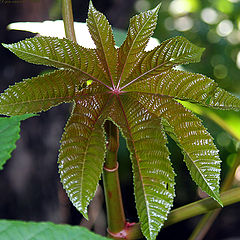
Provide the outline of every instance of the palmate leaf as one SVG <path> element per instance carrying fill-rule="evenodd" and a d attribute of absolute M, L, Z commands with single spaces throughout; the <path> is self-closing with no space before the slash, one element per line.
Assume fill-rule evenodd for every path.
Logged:
<path fill-rule="evenodd" d="M 165 41 L 150 52 L 144 49 L 156 26 L 159 6 L 152 10 L 139 14 L 131 19 L 127 37 L 120 49 L 115 48 L 115 43 L 110 25 L 104 15 L 97 11 L 90 2 L 88 16 L 88 27 L 97 49 L 86 49 L 68 40 L 46 37 L 39 37 L 25 40 L 15 44 L 5 45 L 9 49 L 23 59 L 30 62 L 52 66 L 60 69 L 52 73 L 26 80 L 11 87 L 0 96 L 0 113 L 10 115 L 44 111 L 63 102 L 74 102 L 74 108 L 62 138 L 59 156 L 59 169 L 63 185 L 73 203 L 87 219 L 87 207 L 95 192 L 102 170 L 105 154 L 104 122 L 109 119 L 119 128 L 126 139 L 133 167 L 135 200 L 143 234 L 149 239 L 154 240 L 169 212 L 173 202 L 174 192 L 174 172 L 171 166 L 165 133 L 169 134 L 176 142 L 182 150 L 186 164 L 194 181 L 207 193 L 221 204 L 219 197 L 220 161 L 217 150 L 210 135 L 196 116 L 179 103 L 180 100 L 198 103 L 208 107 L 240 110 L 240 100 L 236 97 L 222 89 L 211 79 L 203 75 L 174 70 L 175 65 L 199 62 L 203 49 L 196 46 L 183 37 L 176 37 Z M 80 86 L 88 80 L 92 80 L 90 85 L 81 90 Z"/>

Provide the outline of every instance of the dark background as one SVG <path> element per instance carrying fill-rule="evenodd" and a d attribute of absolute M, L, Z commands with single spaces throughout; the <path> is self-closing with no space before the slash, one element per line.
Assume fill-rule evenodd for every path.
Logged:
<path fill-rule="evenodd" d="M 101 186 L 99 188 L 97 194 L 89 209 L 90 221 L 86 222 L 69 201 L 60 183 L 57 166 L 57 158 L 60 138 L 69 115 L 69 104 L 61 105 L 27 120 L 22 123 L 21 137 L 11 158 L 0 173 L 0 219 L 14 219 L 40 221 L 52 221 L 56 223 L 81 224 L 101 234 L 105 234 L 106 222 L 104 199 Z M 201 63 L 189 66 L 187 70 L 202 73 L 216 80 L 220 86 L 238 95 L 240 94 L 240 81 L 239 77 L 240 71 L 237 65 L 237 55 L 240 50 L 240 1 L 219 0 L 215 1 L 182 0 L 182 5 L 176 5 L 176 1 L 163 1 L 156 31 L 155 36 L 161 41 L 173 36 L 183 35 L 196 44 L 206 48 Z M 61 19 L 61 2 L 57 0 L 22 0 L 18 1 L 0 1 L 0 42 L 7 43 L 15 42 L 34 35 L 26 32 L 5 30 L 9 23 L 21 21 L 40 21 Z M 159 1 L 135 0 L 93 0 L 94 6 L 106 15 L 112 25 L 125 30 L 128 25 L 129 18 L 140 11 L 155 7 Z M 19 59 L 9 51 L 0 46 L 0 88 L 1 92 L 11 84 L 36 75 L 42 72 L 46 67 L 29 64 Z M 183 162 L 181 152 L 170 139 L 169 148 L 172 153 L 171 157 L 176 174 L 176 197 L 174 207 L 178 207 L 199 199 L 197 187 L 192 181 Z M 240 208 L 239 203 L 224 209 L 205 239 L 240 239 Z M 137 221 L 137 217 L 134 202 L 132 182 L 131 167 L 124 141 L 122 138 L 119 154 L 120 164 L 120 175 L 123 198 L 127 218 L 131 221 Z M 223 161 L 223 176 L 230 165 L 231 157 L 236 151 L 235 142 L 230 136 L 208 119 L 204 118 L 204 122 L 213 136 L 218 147 Z M 161 230 L 158 239 L 164 239 L 187 239 L 197 222 L 201 218 L 197 217 Z M 87 16 L 88 0 L 81 1 L 73 0 L 74 20 L 85 22 Z M 232 32 L 225 36 L 219 35 L 219 24 L 226 19 L 231 20 L 233 27 Z M 202 16 L 205 8 L 214 9 L 218 15 L 216 23 L 207 23 Z"/>

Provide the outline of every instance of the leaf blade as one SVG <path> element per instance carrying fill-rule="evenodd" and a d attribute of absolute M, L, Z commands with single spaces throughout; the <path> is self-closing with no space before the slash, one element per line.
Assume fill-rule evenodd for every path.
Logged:
<path fill-rule="evenodd" d="M 58 163 L 59 163 L 59 171 L 62 183 L 66 191 L 74 206 L 82 213 L 85 218 L 87 218 L 87 206 L 95 194 L 102 170 L 104 161 L 105 151 L 105 138 L 102 127 L 104 119 L 100 117 L 108 101 L 108 96 L 105 94 L 98 94 L 100 95 L 87 96 L 85 95 L 77 97 L 75 106 L 71 116 L 66 126 L 65 131 L 62 137 Z"/>
<path fill-rule="evenodd" d="M 208 106 L 214 108 L 226 110 L 231 109 L 235 110 L 239 110 L 240 108 L 240 99 L 232 94 L 221 88 L 217 87 L 213 93 L 209 97 L 206 101 L 208 103 L 205 103 L 207 107 Z"/>
<path fill-rule="evenodd" d="M 174 191 L 174 173 L 169 158 L 169 153 L 166 144 L 166 136 L 163 134 L 161 124 L 159 120 L 154 118 L 144 110 L 142 108 L 137 102 L 129 96 L 121 96 L 121 100 L 116 103 L 116 109 L 113 108 L 110 117 L 119 127 L 127 141 L 128 148 L 130 150 L 134 176 L 134 190 L 137 209 L 140 220 L 143 233 L 147 239 L 155 239 L 156 236 L 168 214 L 173 203 Z"/>
<path fill-rule="evenodd" d="M 221 205 L 221 202 L 219 194 L 220 166 L 221 161 L 218 155 L 218 151 L 211 136 L 203 126 L 200 120 L 188 110 L 184 108 L 181 104 L 177 102 L 173 99 L 168 97 L 161 97 L 154 95 L 141 94 L 141 96 L 137 98 L 149 111 L 166 120 L 165 127 L 169 125 L 172 127 L 167 130 L 182 150 L 185 156 L 185 161 L 193 180 L 208 194 L 213 198 Z"/>
<path fill-rule="evenodd" d="M 105 16 L 94 8 L 92 2 L 90 2 L 89 7 L 87 23 L 88 28 L 90 32 L 92 38 L 97 48 L 96 49 L 97 54 L 101 60 L 100 63 L 101 64 L 103 69 L 105 70 L 111 81 L 110 82 L 114 88 L 116 77 L 117 55 L 117 51 L 115 47 L 115 43 L 111 26 Z"/>
<path fill-rule="evenodd" d="M 68 39 L 61 39 L 54 37 L 34 37 L 16 43 L 10 44 L 1 44 L 5 47 L 11 51 L 15 54 L 20 58 L 26 61 L 31 63 L 45 65 L 63 69 L 69 69 L 80 73 L 85 75 L 89 78 L 96 81 L 103 81 L 103 83 L 107 84 L 107 80 L 104 75 L 99 69 L 97 57 L 94 49 L 88 49 L 81 46 L 73 42 Z"/>
<path fill-rule="evenodd" d="M 1 114 L 10 115 L 19 115 L 27 113 L 35 113 L 48 110 L 50 108 L 65 102 L 72 102 L 75 94 L 75 89 L 81 82 L 81 80 L 84 84 L 86 79 L 82 78 L 71 71 L 67 70 L 56 70 L 56 71 L 28 79 L 27 79 L 8 88 L 5 92 L 0 95 L 0 110 Z"/>
<path fill-rule="evenodd" d="M 118 55 L 119 68 L 118 71 L 120 74 L 120 78 L 118 84 L 118 86 L 123 84 L 125 80 L 133 70 L 134 67 L 137 63 L 137 59 L 139 59 L 144 49 L 156 26 L 158 12 L 160 7 L 160 3 L 157 7 L 152 10 L 147 11 L 135 16 L 131 18 L 127 36 L 122 46 L 119 48 Z"/>
<path fill-rule="evenodd" d="M 223 109 L 229 109 L 240 110 L 240 99 L 220 88 L 218 86 L 213 80 L 201 74 L 192 73 L 188 72 L 171 69 L 172 70 L 167 70 L 156 75 L 152 75 L 141 81 L 136 82 L 128 86 L 123 90 L 131 92 L 139 92 L 153 94 L 157 94 L 181 100 L 199 103 L 205 106 L 214 108 Z"/>
<path fill-rule="evenodd" d="M 92 240 L 106 240 L 108 239 L 99 235 L 95 234 L 84 227 L 66 225 L 60 224 L 56 224 L 49 222 L 27 222 L 12 220 L 0 220 L 0 239 L 10 240 L 14 239 L 23 240 L 29 239 L 42 240 L 57 240 L 55 239 L 62 240 L 66 240 L 64 239 L 73 240 L 77 239 Z"/>

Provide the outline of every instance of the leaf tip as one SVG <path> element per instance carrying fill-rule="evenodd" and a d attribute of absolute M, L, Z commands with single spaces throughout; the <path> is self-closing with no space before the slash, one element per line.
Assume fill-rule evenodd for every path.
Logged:
<path fill-rule="evenodd" d="M 9 46 L 10 44 L 1 43 L 3 47 L 8 48 L 9 48 Z"/>
<path fill-rule="evenodd" d="M 207 49 L 203 47 L 199 47 L 199 51 L 200 55 L 199 53 L 200 57 L 201 59 L 201 57 L 203 53 L 203 52 Z"/>
<path fill-rule="evenodd" d="M 223 203 L 222 203 L 219 192 L 215 192 L 210 196 L 222 207 L 223 207 Z"/>
<path fill-rule="evenodd" d="M 218 196 L 214 198 L 221 207 L 225 207 L 224 206 L 220 198 L 219 193 Z"/>
<path fill-rule="evenodd" d="M 159 10 L 162 4 L 161 2 L 155 7 L 155 9 Z"/>
<path fill-rule="evenodd" d="M 158 14 L 160 8 L 162 4 L 161 1 L 156 7 L 149 11 L 155 12 L 154 13 Z"/>
<path fill-rule="evenodd" d="M 84 209 L 80 211 L 84 218 L 88 221 L 89 220 L 87 210 L 87 208 Z"/>
<path fill-rule="evenodd" d="M 89 10 L 92 9 L 94 9 L 93 2 L 92 4 L 92 0 L 90 0 L 89 3 Z"/>

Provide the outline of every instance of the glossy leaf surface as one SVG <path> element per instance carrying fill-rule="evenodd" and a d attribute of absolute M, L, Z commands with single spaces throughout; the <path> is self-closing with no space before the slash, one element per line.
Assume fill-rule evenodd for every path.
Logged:
<path fill-rule="evenodd" d="M 87 207 L 90 201 L 94 196 L 102 170 L 105 152 L 105 139 L 102 126 L 103 122 L 100 118 L 103 110 L 108 101 L 107 94 L 99 94 L 95 96 L 89 96 L 83 95 L 77 98 L 75 104 L 71 117 L 68 122 L 61 140 L 61 147 L 59 157 L 59 169 L 61 178 L 64 186 L 72 202 L 79 211 L 87 218 Z"/>
<path fill-rule="evenodd" d="M 144 12 L 131 18 L 127 36 L 126 39 L 120 48 L 118 52 L 119 69 L 120 77 L 118 82 L 118 86 L 125 81 L 125 80 L 132 71 L 137 64 L 143 52 L 150 37 L 151 37 L 156 26 L 158 13 L 160 6 L 159 4 L 155 9 Z"/>
<path fill-rule="evenodd" d="M 0 112 L 7 115 L 18 115 L 28 113 L 34 113 L 48 110 L 50 107 L 58 105 L 64 102 L 71 102 L 75 94 L 76 89 L 80 86 L 80 83 L 84 83 L 86 82 L 73 72 L 68 70 L 59 70 L 50 73 L 27 79 L 10 87 L 1 95 L 1 99 Z"/>
<path fill-rule="evenodd" d="M 99 56 L 101 65 L 106 72 L 108 76 L 111 81 L 112 86 L 116 80 L 117 67 L 117 50 L 115 47 L 115 43 L 113 35 L 112 29 L 106 18 L 103 14 L 99 12 L 93 7 L 92 2 L 90 2 L 89 9 L 87 24 L 88 27 L 94 42 L 97 48 L 96 49 L 97 55 Z"/>
<path fill-rule="evenodd" d="M 28 39 L 12 44 L 3 44 L 3 46 L 7 48 L 14 53 L 19 57 L 26 61 L 31 63 L 45 65 L 63 69 L 70 69 L 82 74 L 90 79 L 96 79 L 100 78 L 101 80 L 108 81 L 103 76 L 100 68 L 99 67 L 97 58 L 95 50 L 91 49 L 87 49 L 67 39 L 60 39 L 52 37 L 36 37 Z"/>
<path fill-rule="evenodd" d="M 17 116 L 9 117 L 11 118 L 5 117 L 0 117 L 0 170 L 2 170 L 3 166 L 6 162 L 11 156 L 12 151 L 16 148 L 16 142 L 20 137 L 19 133 L 20 131 L 20 122 L 34 115 L 30 114 L 26 114 L 28 115 Z"/>
<path fill-rule="evenodd" d="M 136 204 L 143 232 L 146 237 L 154 240 L 168 214 L 172 206 L 174 195 L 174 174 L 169 157 L 169 152 L 165 144 L 167 141 L 159 119 L 150 114 L 141 104 L 129 95 L 128 94 L 120 97 L 113 107 L 109 117 L 120 127 L 123 135 L 126 139 L 128 148 L 131 154 L 130 155 L 132 161 L 134 178 L 134 187 L 136 200 Z"/>
<path fill-rule="evenodd" d="M 181 101 L 181 105 L 182 104 L 187 108 L 193 112 L 201 116 L 206 117 L 210 119 L 217 124 L 225 131 L 227 132 L 234 138 L 238 141 L 240 141 L 240 128 L 239 124 L 240 112 L 237 112 L 232 110 L 228 111 L 216 109 L 212 109 L 204 107 L 198 104 L 194 104 L 189 102 L 183 101 Z"/>
<path fill-rule="evenodd" d="M 177 65 L 182 64 L 186 64 L 200 61 L 200 58 L 204 49 L 200 48 L 189 42 L 186 38 L 182 37 L 176 37 L 165 41 L 156 47 L 152 50 L 145 53 L 134 70 L 130 76 L 125 83 L 132 84 L 134 78 L 134 82 L 143 81 L 141 80 L 147 79 L 152 76 L 155 76 Z"/>
<path fill-rule="evenodd" d="M 83 227 L 73 226 L 66 225 L 54 224 L 50 222 L 28 222 L 8 220 L 0 220 L 0 239 L 5 240 L 13 240 L 11 239 L 24 240 L 28 239 L 35 240 L 66 240 L 64 239 L 71 240 L 81 239 L 88 240 L 107 240 L 107 238 L 95 234 L 91 232 L 87 229 Z"/>
<path fill-rule="evenodd" d="M 166 133 L 170 135 L 180 147 L 184 155 L 184 159 L 194 181 L 208 194 L 221 204 L 219 197 L 220 161 L 217 150 L 210 135 L 196 116 L 182 105 L 179 100 L 199 103 L 208 107 L 226 109 L 240 109 L 240 100 L 224 90 L 219 88 L 213 80 L 203 75 L 180 71 L 174 69 L 175 65 L 199 62 L 203 49 L 196 46 L 183 37 L 176 37 L 165 41 L 150 52 L 144 49 L 156 26 L 159 6 L 152 10 L 139 14 L 131 19 L 127 37 L 120 48 L 116 48 L 111 28 L 105 16 L 97 11 L 90 2 L 87 24 L 97 49 L 86 49 L 66 39 L 61 39 L 41 37 L 25 40 L 19 43 L 5 46 L 25 60 L 34 63 L 50 65 L 61 69 L 50 74 L 27 80 L 8 89 L 0 97 L 0 112 L 10 115 L 14 115 L 24 112 L 35 112 L 45 110 L 63 102 L 74 101 L 74 108 L 65 129 L 61 142 L 61 147 L 59 157 L 59 169 L 63 185 L 73 203 L 87 219 L 87 207 L 96 190 L 103 166 L 106 148 L 103 124 L 107 120 L 113 121 L 119 128 L 126 139 L 132 162 L 134 179 L 134 188 L 137 210 L 143 233 L 147 239 L 155 239 L 169 212 L 173 203 L 174 193 L 174 172 L 171 165 L 167 145 Z M 92 82 L 87 87 L 81 89 L 82 84 L 88 80 Z M 26 89 L 23 97 L 18 94 Z M 54 75 L 59 76 L 63 74 L 57 81 Z M 44 80 L 47 84 L 43 85 Z"/>

